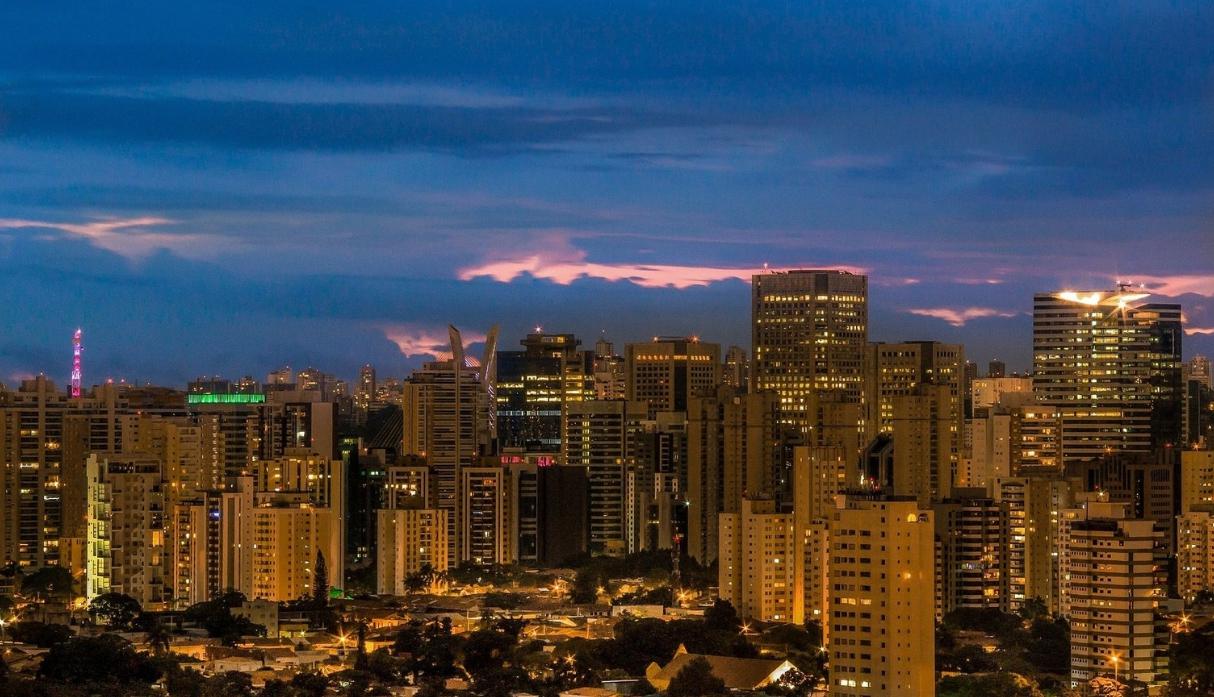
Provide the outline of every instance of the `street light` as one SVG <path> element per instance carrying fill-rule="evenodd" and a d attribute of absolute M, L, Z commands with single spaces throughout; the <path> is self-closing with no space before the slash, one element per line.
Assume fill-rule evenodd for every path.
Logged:
<path fill-rule="evenodd" d="M 1110 655 L 1110 661 L 1112 662 L 1114 669 L 1114 677 L 1115 681 L 1119 682 L 1119 668 L 1120 658 L 1118 654 L 1114 653 Z"/>

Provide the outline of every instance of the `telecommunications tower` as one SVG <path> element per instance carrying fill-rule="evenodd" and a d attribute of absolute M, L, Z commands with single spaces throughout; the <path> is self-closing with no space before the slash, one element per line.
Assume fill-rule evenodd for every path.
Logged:
<path fill-rule="evenodd" d="M 78 327 L 73 336 L 73 365 L 71 375 L 71 396 L 78 399 L 81 395 L 82 369 L 81 363 L 82 345 L 82 330 Z"/>

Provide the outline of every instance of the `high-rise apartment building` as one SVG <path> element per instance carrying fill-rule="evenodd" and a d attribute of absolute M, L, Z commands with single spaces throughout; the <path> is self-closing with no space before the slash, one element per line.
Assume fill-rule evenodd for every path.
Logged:
<path fill-rule="evenodd" d="M 447 511 L 449 549 L 452 556 L 448 563 L 455 565 L 459 542 L 457 529 L 459 469 L 476 465 L 481 456 L 488 453 L 495 436 L 494 363 L 496 359 L 496 327 L 490 331 L 482 363 L 466 355 L 459 332 L 451 326 L 451 357 L 427 363 L 413 374 L 405 385 L 402 400 L 403 422 L 403 454 L 423 456 L 430 469 L 431 494 L 435 507 Z"/>
<path fill-rule="evenodd" d="M 863 396 L 864 360 L 867 343 L 867 277 L 837 270 L 795 270 L 757 274 L 752 279 L 752 349 L 750 390 L 778 393 L 784 421 L 806 433 L 815 427 L 811 398 L 827 401 L 826 394 L 836 395 L 838 401 L 860 405 Z"/>
<path fill-rule="evenodd" d="M 1071 684 L 1078 687 L 1098 676 L 1116 677 L 1123 681 L 1155 682 L 1166 672 L 1168 628 L 1159 608 L 1166 595 L 1166 553 L 1164 548 L 1165 528 L 1154 521 L 1129 519 L 1122 504 L 1089 501 L 1085 508 L 1072 510 L 1064 519 L 1060 552 L 1062 568 L 1061 607 L 1071 626 Z"/>
<path fill-rule="evenodd" d="M 1183 514 L 1194 510 L 1197 506 L 1214 505 L 1214 451 L 1205 450 L 1203 451 L 1185 451 L 1181 453 L 1180 469 L 1179 506 L 1178 511 Z"/>
<path fill-rule="evenodd" d="M 90 599 L 106 593 L 121 593 L 136 599 L 144 609 L 164 608 L 171 593 L 166 587 L 165 572 L 167 564 L 165 491 L 160 460 L 151 457 L 119 453 L 95 453 L 89 456 L 85 466 L 88 486 L 86 594 Z"/>
<path fill-rule="evenodd" d="M 934 525 L 932 512 L 919 510 L 918 502 L 910 498 L 858 495 L 841 497 L 830 523 L 829 608 L 830 694 L 847 696 L 930 697 L 935 694 L 934 583 Z"/>
<path fill-rule="evenodd" d="M 1123 286 L 1120 290 L 1042 293 L 1034 297 L 1034 391 L 1040 404 L 1057 409 L 1060 421 L 1063 464 L 1094 458 L 1109 452 L 1139 453 L 1179 442 L 1182 393 L 1180 382 L 1181 334 L 1179 305 L 1141 303 L 1149 294 L 1128 290 Z"/>
<path fill-rule="evenodd" d="M 687 435 L 688 554 L 703 564 L 710 564 L 718 552 L 718 514 L 739 512 L 743 497 L 773 497 L 783 473 L 783 427 L 780 420 L 779 397 L 774 393 L 743 393 L 723 386 L 714 395 L 692 398 L 688 414 Z"/>
<path fill-rule="evenodd" d="M 619 555 L 635 549 L 638 541 L 630 534 L 639 528 L 637 521 L 640 513 L 631 506 L 636 500 L 630 486 L 637 463 L 646 412 L 645 403 L 623 400 L 590 400 L 570 405 L 561 460 L 565 465 L 585 468 L 590 488 L 590 544 L 592 553 Z"/>
<path fill-rule="evenodd" d="M 1011 604 L 1008 595 L 1009 504 L 989 498 L 985 489 L 962 488 L 954 490 L 953 496 L 933 506 L 936 527 L 937 561 L 936 587 L 937 591 L 937 611 L 939 618 L 959 608 L 992 608 L 1008 611 Z"/>
<path fill-rule="evenodd" d="M 1031 399 L 1033 391 L 1033 381 L 1031 377 L 1002 377 L 996 378 L 988 377 L 975 379 L 970 382 L 971 414 L 981 408 L 994 406 L 998 404 L 1009 404 L 1006 395 L 1026 395 L 1025 399 L 1019 400 L 1015 403 L 1023 403 Z"/>
<path fill-rule="evenodd" d="M 429 468 L 421 464 L 402 464 L 388 468 L 385 484 L 384 508 L 376 511 L 376 564 L 377 592 L 381 594 L 403 595 L 407 593 L 406 581 L 411 574 L 419 573 L 425 566 L 438 573 L 448 570 L 449 545 L 447 511 L 431 506 Z"/>
<path fill-rule="evenodd" d="M 530 452 L 560 452 L 563 417 L 567 404 L 595 398 L 594 355 L 579 348 L 581 342 L 572 334 L 532 333 L 522 343 L 524 351 L 499 351 L 497 355 L 497 373 L 496 392 L 498 435 L 499 447 L 520 449 Z"/>
<path fill-rule="evenodd" d="M 1005 552 L 1007 600 L 1008 611 L 1016 611 L 1029 599 L 1036 598 L 1044 601 L 1052 614 L 1061 611 L 1060 584 L 1061 571 L 1058 558 L 1063 512 L 1074 505 L 1074 495 L 1071 483 L 1058 477 L 1023 476 L 997 479 L 991 485 L 994 501 L 1006 507 L 1008 519 L 1007 548 Z"/>
<path fill-rule="evenodd" d="M 655 337 L 653 341 L 629 344 L 625 346 L 626 389 L 628 399 L 646 404 L 648 419 L 660 412 L 686 412 L 690 398 L 714 391 L 721 381 L 720 344 L 701 342 L 697 337 Z"/>
<path fill-rule="evenodd" d="M 1200 593 L 1214 591 L 1214 504 L 1203 504 L 1177 517 L 1176 525 L 1177 589 L 1180 596 L 1187 603 L 1192 603 Z"/>
<path fill-rule="evenodd" d="M 404 595 L 408 593 L 407 582 L 410 575 L 417 573 L 427 567 L 438 573 L 444 573 L 448 568 L 447 511 L 433 508 L 400 508 L 377 510 L 377 550 L 376 554 L 377 592 L 381 594 Z"/>
<path fill-rule="evenodd" d="M 460 519 L 458 523 L 459 560 L 477 565 L 508 565 L 515 562 L 514 548 L 516 540 L 514 536 L 514 501 L 511 471 L 502 465 L 481 465 L 461 468 L 460 475 Z"/>
<path fill-rule="evenodd" d="M 892 397 L 891 435 L 893 440 L 893 494 L 916 497 L 924 509 L 950 496 L 958 475 L 961 433 L 955 410 L 961 406 L 948 385 L 922 384 L 913 389 L 913 393 Z"/>
<path fill-rule="evenodd" d="M 719 587 L 720 597 L 731 602 L 742 617 L 775 622 L 790 622 L 793 618 L 798 549 L 792 514 L 778 512 L 774 500 L 743 498 L 738 512 L 719 514 Z"/>
<path fill-rule="evenodd" d="M 255 599 L 283 602 L 313 595 L 317 567 L 323 555 L 327 570 L 328 583 L 340 588 L 341 578 L 342 539 L 334 509 L 314 506 L 310 503 L 276 498 L 251 508 L 249 512 L 249 536 L 244 543 L 253 546 L 248 555 L 251 582 L 248 597 Z"/>
<path fill-rule="evenodd" d="M 62 563 L 77 571 L 82 558 L 88 490 L 84 462 L 91 451 L 123 451 L 122 426 L 134 417 L 127 395 L 134 391 L 124 385 L 100 385 L 79 398 L 60 391 L 44 375 L 23 381 L 18 390 L 0 392 L 0 564 L 14 562 L 23 566 L 38 567 Z M 173 410 L 152 402 L 147 411 Z M 69 540 L 66 548 L 61 551 L 61 540 Z"/>

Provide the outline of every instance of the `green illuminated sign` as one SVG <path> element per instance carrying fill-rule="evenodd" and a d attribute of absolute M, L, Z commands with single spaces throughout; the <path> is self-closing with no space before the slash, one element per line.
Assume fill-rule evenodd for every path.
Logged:
<path fill-rule="evenodd" d="M 195 393 L 187 395 L 187 404 L 251 404 L 264 403 L 266 399 L 264 394 L 227 394 L 205 393 Z"/>

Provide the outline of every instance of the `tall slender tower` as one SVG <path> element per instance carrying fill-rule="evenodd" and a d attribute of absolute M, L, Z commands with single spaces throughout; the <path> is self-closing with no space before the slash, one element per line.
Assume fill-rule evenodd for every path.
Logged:
<path fill-rule="evenodd" d="M 81 395 L 82 369 L 81 363 L 82 345 L 82 329 L 78 328 L 75 332 L 73 338 L 73 366 L 71 376 L 71 396 L 78 399 Z"/>

